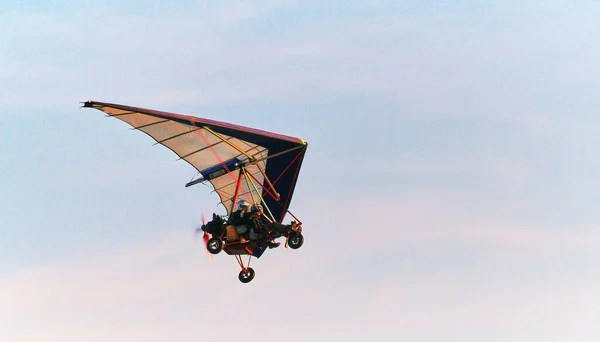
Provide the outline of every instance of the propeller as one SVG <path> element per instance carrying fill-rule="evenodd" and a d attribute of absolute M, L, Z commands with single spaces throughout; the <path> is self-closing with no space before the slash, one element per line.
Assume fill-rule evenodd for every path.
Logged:
<path fill-rule="evenodd" d="M 209 240 L 211 236 L 205 231 L 202 228 L 206 225 L 206 221 L 205 216 L 203 211 L 201 214 L 201 218 L 202 224 L 201 226 L 196 228 L 196 233 L 195 235 L 196 239 L 201 230 L 203 233 L 203 239 L 205 247 L 206 249 L 208 241 Z M 212 262 L 212 254 L 209 253 L 207 248 L 206 251 L 208 257 Z"/>

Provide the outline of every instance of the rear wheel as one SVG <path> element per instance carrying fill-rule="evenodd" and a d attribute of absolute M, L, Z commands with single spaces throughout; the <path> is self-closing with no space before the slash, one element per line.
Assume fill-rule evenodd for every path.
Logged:
<path fill-rule="evenodd" d="M 255 272 L 252 268 L 248 268 L 246 273 L 244 270 L 241 270 L 239 274 L 239 280 L 243 283 L 247 283 L 251 281 L 255 276 Z"/>
<path fill-rule="evenodd" d="M 209 239 L 206 246 L 208 251 L 212 254 L 218 254 L 222 249 L 223 243 L 221 239 L 216 237 L 212 237 L 214 238 Z"/>
<path fill-rule="evenodd" d="M 298 233 L 293 233 L 289 236 L 288 241 L 288 243 L 289 247 L 293 249 L 297 249 L 301 247 L 303 245 L 304 239 L 302 234 Z"/>

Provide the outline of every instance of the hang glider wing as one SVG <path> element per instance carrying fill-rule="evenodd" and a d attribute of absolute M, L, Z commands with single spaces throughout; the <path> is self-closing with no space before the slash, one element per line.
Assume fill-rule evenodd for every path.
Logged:
<path fill-rule="evenodd" d="M 252 203 L 263 203 L 268 207 L 273 219 L 279 222 L 283 220 L 290 204 L 307 145 L 302 139 L 218 121 L 190 116 L 116 104 L 88 101 L 82 107 L 98 109 L 110 116 L 125 122 L 135 129 L 144 132 L 160 144 L 168 148 L 195 168 L 202 177 L 188 185 L 200 182 L 209 182 L 220 197 L 221 203 L 230 215 L 235 200 L 244 199 Z M 246 181 L 238 182 L 241 171 Z M 236 189 L 239 183 L 239 190 L 236 198 Z"/>

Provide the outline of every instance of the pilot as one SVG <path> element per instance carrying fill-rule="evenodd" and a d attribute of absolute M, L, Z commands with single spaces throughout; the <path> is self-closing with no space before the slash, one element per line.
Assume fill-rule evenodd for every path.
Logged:
<path fill-rule="evenodd" d="M 238 203 L 238 209 L 231 214 L 229 220 L 229 224 L 233 225 L 236 231 L 239 235 L 248 238 L 248 224 L 249 226 L 248 216 L 250 207 L 250 203 L 244 200 L 240 200 Z"/>
<path fill-rule="evenodd" d="M 240 200 L 238 203 L 238 209 L 232 213 L 229 219 L 229 223 L 233 225 L 239 225 L 244 223 L 244 219 L 247 214 L 249 209 L 250 209 L 250 203 L 244 200 Z"/>
<path fill-rule="evenodd" d="M 266 237 L 266 232 L 263 227 L 263 223 L 261 219 L 262 211 L 262 207 L 259 203 L 251 206 L 250 210 L 246 213 L 245 218 L 245 222 L 248 226 L 250 231 L 250 240 L 257 240 Z"/>
<path fill-rule="evenodd" d="M 276 231 L 283 235 L 287 235 L 292 231 L 297 232 L 301 232 L 301 228 L 297 226 L 297 222 L 293 221 L 289 225 L 285 225 L 277 222 L 272 222 L 264 224 L 261 220 L 261 216 L 263 213 L 261 204 L 256 204 L 252 206 L 250 211 L 248 215 L 251 235 L 254 235 L 258 238 L 263 238 L 267 236 L 268 231 Z M 271 241 L 269 244 L 269 248 L 277 248 L 280 244 L 279 242 Z"/>

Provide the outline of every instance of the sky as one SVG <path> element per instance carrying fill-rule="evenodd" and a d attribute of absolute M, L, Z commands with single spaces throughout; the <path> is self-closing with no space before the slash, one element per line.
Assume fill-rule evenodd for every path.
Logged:
<path fill-rule="evenodd" d="M 597 156 L 600 98 L 599 1 L 284 1 L 46 1 L 0 1 L 0 340 L 11 342 L 48 341 L 215 341 L 226 339 L 252 341 L 401 341 L 519 342 L 598 341 L 600 310 L 600 210 L 600 160 Z M 219 212 L 218 197 L 205 186 L 183 187 L 197 172 L 170 151 L 120 121 L 79 106 L 86 100 L 118 103 L 230 122 L 302 138 L 309 144 L 290 209 L 302 220 L 305 243 L 299 250 L 276 248 L 251 262 L 257 276 L 250 284 L 239 283 L 236 259 L 223 253 L 211 259 L 193 233 L 203 213 Z"/>

